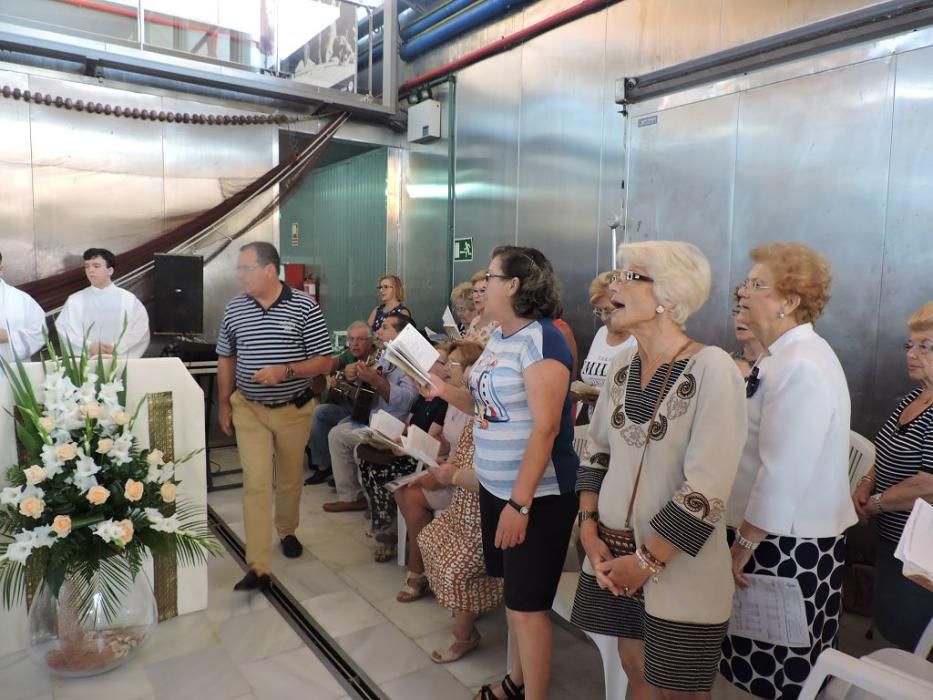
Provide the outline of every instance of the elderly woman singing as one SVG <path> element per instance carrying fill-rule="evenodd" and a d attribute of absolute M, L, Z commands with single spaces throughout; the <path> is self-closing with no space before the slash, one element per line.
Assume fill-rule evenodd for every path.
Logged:
<path fill-rule="evenodd" d="M 734 576 L 739 587 L 748 586 L 747 574 L 795 579 L 804 597 L 808 627 L 807 644 L 789 647 L 730 634 L 724 643 L 721 673 L 734 685 L 761 698 L 796 699 L 821 650 L 834 645 L 839 627 L 844 540 L 843 532 L 857 520 L 849 491 L 848 468 L 850 399 L 845 376 L 835 352 L 813 327 L 829 298 L 831 275 L 829 264 L 821 254 L 802 243 L 766 243 L 750 252 L 753 265 L 740 290 L 740 320 L 745 322 L 770 355 L 759 360 L 747 378 L 749 434 L 728 506 L 727 522 L 736 529 L 732 551 Z"/>
<path fill-rule="evenodd" d="M 582 460 L 578 476 L 580 537 L 587 554 L 570 619 L 584 630 L 618 637 L 619 654 L 635 700 L 662 697 L 709 698 L 731 612 L 733 589 L 724 511 L 746 436 L 745 398 L 741 375 L 727 352 L 692 340 L 684 331 L 685 320 L 707 300 L 712 281 L 708 259 L 693 245 L 680 242 L 654 241 L 621 245 L 620 266 L 610 285 L 613 308 L 608 328 L 615 333 L 630 332 L 638 345 L 619 352 L 612 361 L 590 425 L 587 459 Z"/>

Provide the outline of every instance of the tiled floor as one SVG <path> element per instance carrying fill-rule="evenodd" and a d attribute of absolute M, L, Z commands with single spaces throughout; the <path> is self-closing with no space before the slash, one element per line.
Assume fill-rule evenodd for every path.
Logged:
<path fill-rule="evenodd" d="M 288 561 L 277 551 L 273 569 L 276 577 L 388 698 L 458 700 L 471 697 L 479 686 L 500 678 L 505 669 L 506 631 L 503 611 L 494 611 L 480 620 L 481 648 L 460 661 L 442 666 L 433 663 L 428 654 L 447 639 L 452 617 L 430 597 L 406 605 L 395 601 L 405 571 L 393 563 L 376 564 L 371 558 L 375 544 L 366 534 L 362 513 L 324 514 L 320 504 L 333 498 L 334 491 L 324 485 L 305 488 L 299 537 L 306 547 L 302 558 Z M 262 594 L 235 593 L 231 587 L 244 574 L 235 560 L 225 555 L 209 565 L 210 596 L 207 610 L 160 624 L 148 645 L 126 666 L 103 676 L 80 680 L 51 679 L 21 654 L 0 658 L 0 697 L 4 700 L 188 700 L 281 700 L 287 698 L 338 700 L 349 695 Z M 561 621 L 555 625 L 555 653 L 551 699 L 595 699 L 603 698 L 602 668 L 596 649 L 578 632 Z M 211 493 L 208 502 L 242 539 L 242 512 L 239 489 Z M 875 645 L 864 640 L 865 621 L 850 616 L 843 621 L 843 649 L 860 655 Z M 749 697 L 720 682 L 713 694 L 717 700 L 738 700 Z M 211 458 L 224 466 L 236 460 L 235 450 L 213 450 Z"/>

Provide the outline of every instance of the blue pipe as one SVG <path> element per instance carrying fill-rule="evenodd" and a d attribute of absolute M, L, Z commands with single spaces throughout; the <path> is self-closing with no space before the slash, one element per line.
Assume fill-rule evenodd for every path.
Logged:
<path fill-rule="evenodd" d="M 399 36 L 403 41 L 412 38 L 421 33 L 431 28 L 464 9 L 472 5 L 477 3 L 477 0 L 450 0 L 452 1 L 424 15 L 406 26 L 401 28 Z"/>
<path fill-rule="evenodd" d="M 408 41 L 401 47 L 399 54 L 404 61 L 410 61 L 452 39 L 470 31 L 490 21 L 506 15 L 510 11 L 529 3 L 534 0 L 487 0 L 474 4 L 466 10 L 433 29 L 429 29 Z M 415 27 L 413 23 L 409 28 Z"/>

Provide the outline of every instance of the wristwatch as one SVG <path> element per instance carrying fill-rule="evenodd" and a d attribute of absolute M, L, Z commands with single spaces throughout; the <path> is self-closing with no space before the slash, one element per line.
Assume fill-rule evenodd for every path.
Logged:
<path fill-rule="evenodd" d="M 870 496 L 870 500 L 875 504 L 877 508 L 879 513 L 885 512 L 881 502 L 881 499 L 883 495 L 883 491 L 879 493 L 876 493 Z"/>
<path fill-rule="evenodd" d="M 578 511 L 578 524 L 582 526 L 583 522 L 591 519 L 598 522 L 598 511 Z"/>
<path fill-rule="evenodd" d="M 285 379 L 288 380 L 293 378 L 297 374 L 291 364 L 286 365 Z"/>
<path fill-rule="evenodd" d="M 530 512 L 530 506 L 523 506 L 511 499 L 508 499 L 507 504 L 517 511 L 522 515 L 527 517 Z"/>

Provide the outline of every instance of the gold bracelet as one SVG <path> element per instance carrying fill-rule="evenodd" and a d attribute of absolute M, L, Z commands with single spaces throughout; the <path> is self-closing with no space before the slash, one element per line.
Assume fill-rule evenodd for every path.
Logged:
<path fill-rule="evenodd" d="M 874 485 L 874 479 L 870 476 L 866 474 L 861 477 L 857 482 L 856 487 L 857 488 L 867 481 Z"/>

